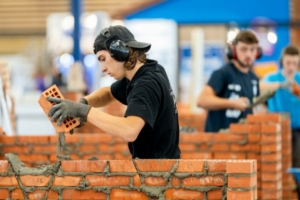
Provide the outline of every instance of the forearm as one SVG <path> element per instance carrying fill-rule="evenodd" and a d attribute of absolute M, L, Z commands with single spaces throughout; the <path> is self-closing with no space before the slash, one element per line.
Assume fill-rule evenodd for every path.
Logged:
<path fill-rule="evenodd" d="M 106 87 L 97 90 L 90 94 L 84 97 L 87 101 L 90 106 L 95 107 L 103 107 L 107 105 L 115 100 L 112 96 L 110 91 L 110 87 Z"/>
<path fill-rule="evenodd" d="M 86 120 L 99 128 L 105 132 L 105 133 L 122 138 L 127 141 L 134 141 L 136 138 L 136 134 L 134 129 L 133 128 L 133 124 L 128 123 L 128 119 L 127 121 L 126 118 L 122 117 L 113 116 L 103 112 L 94 108 L 91 108 L 89 112 Z"/>
<path fill-rule="evenodd" d="M 271 90 L 275 90 L 279 88 L 280 87 L 280 83 L 278 82 L 269 83 L 261 81 L 259 84 L 260 91 Z"/>
<path fill-rule="evenodd" d="M 229 109 L 233 108 L 233 102 L 230 100 L 225 98 L 221 98 L 216 96 L 207 96 L 205 97 L 201 97 L 199 98 L 197 103 L 199 108 L 200 107 L 201 107 L 208 110 L 214 110 Z"/>

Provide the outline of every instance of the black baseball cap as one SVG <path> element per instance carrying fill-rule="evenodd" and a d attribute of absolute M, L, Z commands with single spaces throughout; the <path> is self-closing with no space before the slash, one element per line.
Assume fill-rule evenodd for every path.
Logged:
<path fill-rule="evenodd" d="M 151 44 L 149 43 L 140 42 L 135 39 L 133 34 L 124 26 L 118 25 L 114 26 L 111 26 L 107 28 L 104 28 L 96 38 L 94 42 L 94 51 L 95 55 L 98 51 L 103 50 L 108 50 L 108 48 L 112 42 L 112 41 L 116 40 L 120 40 L 130 47 L 138 49 L 143 49 L 147 52 L 151 48 Z"/>

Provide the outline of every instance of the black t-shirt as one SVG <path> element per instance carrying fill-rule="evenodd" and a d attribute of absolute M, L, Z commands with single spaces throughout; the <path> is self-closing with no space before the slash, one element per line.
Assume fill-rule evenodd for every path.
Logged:
<path fill-rule="evenodd" d="M 142 118 L 146 122 L 145 125 L 134 142 L 129 142 L 128 146 L 133 158 L 148 159 L 176 159 L 180 158 L 179 139 L 179 134 L 178 113 L 175 98 L 166 73 L 163 67 L 153 60 L 147 60 L 147 63 L 138 70 L 131 81 L 125 78 L 112 84 L 111 91 L 114 97 L 119 101 L 127 106 L 125 117 L 130 116 L 137 116 Z"/>
<path fill-rule="evenodd" d="M 212 87 L 218 97 L 230 99 L 235 99 L 241 97 L 247 97 L 252 104 L 254 97 L 259 96 L 259 81 L 257 77 L 251 70 L 247 73 L 243 73 L 240 71 L 230 62 L 221 68 L 215 71 L 210 78 L 207 84 Z M 241 119 L 252 113 L 252 109 L 246 109 L 245 111 L 241 111 L 233 109 L 223 109 L 221 110 L 212 110 L 208 111 L 205 127 L 205 132 L 217 132 L 221 129 L 227 129 L 231 123 L 237 123 Z"/>

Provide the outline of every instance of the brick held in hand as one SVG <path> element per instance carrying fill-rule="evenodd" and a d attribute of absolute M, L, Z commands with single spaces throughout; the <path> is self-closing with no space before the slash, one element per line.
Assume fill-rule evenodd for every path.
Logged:
<path fill-rule="evenodd" d="M 55 121 L 53 123 L 51 117 L 48 116 L 48 113 L 51 108 L 55 103 L 48 102 L 46 98 L 49 96 L 57 98 L 65 99 L 61 93 L 56 85 L 53 85 L 42 93 L 38 101 L 38 102 L 42 108 L 46 115 L 57 132 L 69 132 L 80 124 L 79 120 L 75 118 L 66 118 L 60 126 L 57 126 Z"/>

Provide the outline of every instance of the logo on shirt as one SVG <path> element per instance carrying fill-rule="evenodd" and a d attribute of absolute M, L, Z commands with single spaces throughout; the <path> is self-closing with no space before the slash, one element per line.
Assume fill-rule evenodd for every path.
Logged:
<path fill-rule="evenodd" d="M 253 85 L 253 95 L 256 96 L 257 96 L 258 92 L 258 84 L 257 80 L 251 80 L 251 81 Z"/>
<path fill-rule="evenodd" d="M 241 111 L 240 110 L 232 109 L 227 109 L 225 114 L 227 118 L 237 118 L 241 115 Z M 229 99 L 230 100 L 234 100 L 239 98 L 240 96 L 233 91 L 234 92 L 231 92 Z"/>

